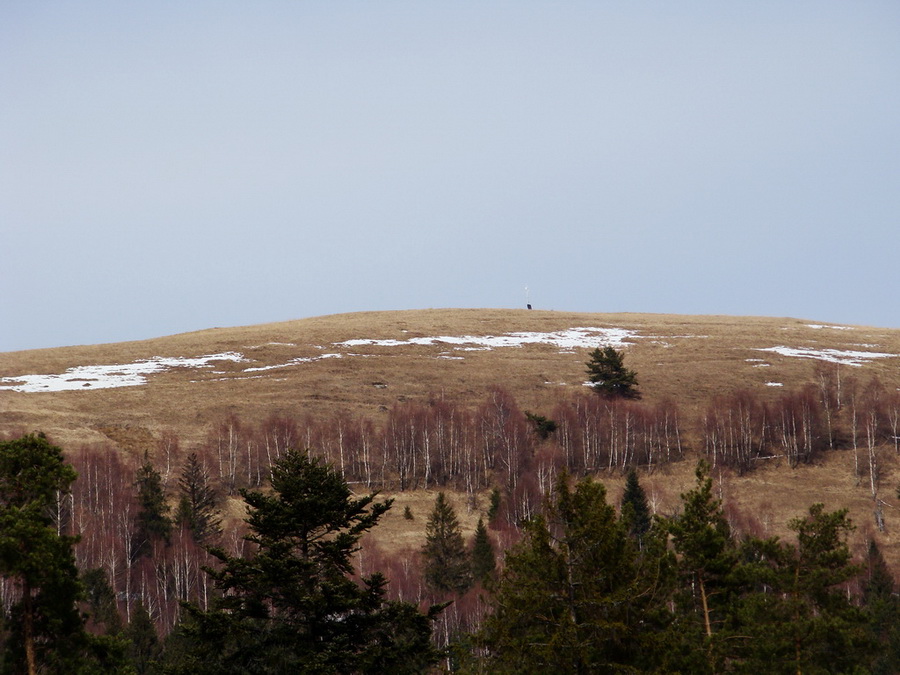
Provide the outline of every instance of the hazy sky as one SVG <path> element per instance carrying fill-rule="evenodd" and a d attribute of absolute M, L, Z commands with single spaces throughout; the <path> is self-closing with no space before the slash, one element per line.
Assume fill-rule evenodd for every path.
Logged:
<path fill-rule="evenodd" d="M 3 2 L 0 17 L 0 351 L 146 338 L 217 326 L 243 325 L 351 311 L 440 307 L 525 307 L 526 296 L 539 309 L 783 316 L 900 328 L 900 3 L 867 1 L 627 2 L 94 2 L 78 2 Z"/>

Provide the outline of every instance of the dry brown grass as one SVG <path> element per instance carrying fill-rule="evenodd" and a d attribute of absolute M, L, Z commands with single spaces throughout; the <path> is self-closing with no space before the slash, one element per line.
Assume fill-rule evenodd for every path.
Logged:
<path fill-rule="evenodd" d="M 489 387 L 500 384 L 511 392 L 524 409 L 548 413 L 556 400 L 570 392 L 581 391 L 588 349 L 566 354 L 545 345 L 457 353 L 463 360 L 440 359 L 447 345 L 337 348 L 329 345 L 355 338 L 406 339 L 418 336 L 457 335 L 494 335 L 517 331 L 557 331 L 579 326 L 618 327 L 639 331 L 640 337 L 627 346 L 626 365 L 637 370 L 646 401 L 676 400 L 686 419 L 695 419 L 711 398 L 743 387 L 770 397 L 784 390 L 765 385 L 773 380 L 792 390 L 812 380 L 815 361 L 755 351 L 776 346 L 900 353 L 900 330 L 856 326 L 855 330 L 812 329 L 809 321 L 785 318 L 574 313 L 518 310 L 448 310 L 348 313 L 251 327 L 214 329 L 139 342 L 16 352 L 0 354 L 0 377 L 37 373 L 58 373 L 77 365 L 125 363 L 155 356 L 195 356 L 235 350 L 256 361 L 251 364 L 221 364 L 206 370 L 175 369 L 152 377 L 145 386 L 103 390 L 32 394 L 0 390 L 0 434 L 12 434 L 41 429 L 65 447 L 104 441 L 135 455 L 149 447 L 166 429 L 175 431 L 188 443 L 204 438 L 210 425 L 231 411 L 248 420 L 261 420 L 275 412 L 293 415 L 331 415 L 339 411 L 380 420 L 395 402 L 439 395 L 454 400 L 480 402 Z M 830 507 L 848 506 L 861 527 L 856 538 L 870 534 L 871 500 L 864 486 L 857 486 L 847 452 L 833 453 L 825 464 L 791 470 L 771 464 L 741 479 L 725 475 L 717 477 L 722 493 L 767 532 L 784 535 L 786 522 L 818 500 Z M 418 549 L 435 493 L 396 494 L 396 505 L 382 524 L 382 536 L 400 548 Z M 679 493 L 692 484 L 692 462 L 684 462 L 646 477 L 646 489 L 661 512 L 675 510 Z M 864 381 L 876 374 L 888 387 L 900 386 L 900 359 L 879 359 L 859 368 L 844 367 L 844 373 Z M 294 358 L 322 354 L 321 350 L 364 356 L 322 360 L 259 373 L 253 380 L 240 372 L 244 367 L 282 364 Z M 900 564 L 900 541 L 890 529 L 900 518 L 892 488 L 885 489 L 889 532 L 881 536 L 889 559 Z M 466 533 L 473 532 L 479 511 L 469 511 L 461 496 L 454 496 Z M 621 477 L 603 477 L 615 501 L 621 493 Z M 897 481 L 895 457 L 890 459 L 883 485 L 892 487 Z M 416 519 L 403 520 L 403 507 L 409 504 Z M 766 367 L 746 359 L 764 359 Z"/>

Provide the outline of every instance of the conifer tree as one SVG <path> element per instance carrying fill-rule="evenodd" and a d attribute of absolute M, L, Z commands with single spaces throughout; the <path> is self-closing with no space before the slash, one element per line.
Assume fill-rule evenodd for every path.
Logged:
<path fill-rule="evenodd" d="M 867 672 L 875 644 L 868 633 L 865 614 L 847 595 L 845 584 L 859 573 L 860 568 L 852 564 L 846 538 L 853 528 L 845 510 L 826 512 L 821 504 L 814 504 L 805 517 L 792 520 L 789 525 L 797 534 L 797 546 L 771 540 L 749 541 L 742 556 L 749 562 L 742 567 L 745 578 L 754 584 L 736 601 L 735 624 L 731 633 L 742 638 L 731 640 L 731 662 L 750 672 L 794 673 L 803 672 Z"/>
<path fill-rule="evenodd" d="M 681 496 L 684 511 L 679 517 L 668 519 L 667 524 L 678 560 L 681 593 L 677 597 L 679 610 L 672 626 L 673 635 L 682 646 L 673 650 L 673 655 L 684 654 L 688 661 L 675 668 L 697 672 L 715 672 L 722 669 L 722 643 L 727 637 L 721 630 L 729 624 L 738 568 L 738 550 L 721 507 L 721 502 L 713 497 L 709 466 L 705 461 L 700 461 L 696 470 L 696 487 Z"/>
<path fill-rule="evenodd" d="M 424 565 L 424 574 L 427 585 L 435 591 L 462 594 L 472 586 L 472 571 L 456 514 L 443 492 L 439 492 L 433 509 L 426 526 L 426 542 L 422 550 Z"/>
<path fill-rule="evenodd" d="M 640 652 L 655 653 L 648 642 L 659 627 L 649 612 L 659 600 L 656 587 L 661 576 L 657 573 L 643 577 L 637 562 L 637 549 L 612 505 L 607 504 L 605 487 L 587 477 L 571 491 L 563 475 L 541 514 L 524 523 L 524 540 L 506 553 L 505 566 L 477 640 L 485 653 L 484 672 L 558 672 L 562 673 L 629 672 L 642 659 Z"/>
<path fill-rule="evenodd" d="M 852 555 L 846 540 L 854 528 L 845 509 L 827 513 L 822 504 L 813 504 L 806 517 L 793 519 L 788 526 L 797 533 L 798 544 L 786 561 L 781 578 L 781 587 L 786 593 L 790 618 L 779 631 L 781 635 L 790 635 L 795 672 L 831 669 L 838 672 L 848 672 L 866 656 L 867 648 L 863 632 L 864 616 L 848 597 L 843 585 L 859 574 L 860 568 L 852 563 Z"/>
<path fill-rule="evenodd" d="M 391 500 L 375 502 L 375 493 L 355 499 L 340 472 L 300 451 L 288 450 L 272 468 L 272 492 L 240 491 L 249 508 L 249 557 L 233 557 L 220 548 L 209 550 L 222 564 L 217 570 L 207 569 L 222 597 L 208 612 L 187 604 L 187 618 L 170 642 L 177 646 L 166 671 L 193 675 L 241 673 L 406 673 L 423 671 L 438 659 L 430 642 L 431 624 L 440 607 L 423 614 L 409 603 L 384 601 L 386 579 L 377 573 L 354 582 L 352 560 L 360 538 L 374 526 L 391 505 Z"/>
<path fill-rule="evenodd" d="M 61 449 L 50 444 L 44 436 L 32 434 L 16 440 L 0 442 L 0 575 L 18 590 L 9 613 L 4 636 L 0 636 L 0 673 L 120 673 L 124 666 L 123 643 L 111 636 L 93 636 L 86 631 L 84 619 L 76 605 L 85 599 L 83 586 L 78 577 L 73 550 L 77 538 L 59 534 L 57 528 L 56 495 L 67 492 L 76 477 L 74 470 L 64 462 Z"/>
<path fill-rule="evenodd" d="M 496 570 L 496 561 L 494 549 L 487 530 L 484 524 L 483 519 L 479 518 L 472 544 L 471 557 L 471 569 L 474 580 L 484 585 L 488 584 L 494 577 Z"/>
<path fill-rule="evenodd" d="M 168 515 L 170 509 L 162 485 L 161 475 L 148 460 L 136 472 L 135 485 L 137 489 L 138 510 L 135 521 L 134 548 L 136 558 L 150 554 L 153 541 L 158 540 L 169 542 L 171 532 L 172 522 Z"/>
<path fill-rule="evenodd" d="M 502 498 L 501 492 L 499 488 L 493 487 L 489 497 L 489 506 L 487 515 L 489 523 L 493 523 L 499 514 Z"/>
<path fill-rule="evenodd" d="M 637 388 L 638 383 L 636 372 L 624 367 L 624 354 L 610 346 L 602 348 L 596 348 L 590 354 L 590 360 L 586 363 L 589 380 L 594 391 L 600 395 L 609 398 L 638 399 L 642 397 Z"/>
<path fill-rule="evenodd" d="M 138 675 L 145 675 L 156 671 L 162 656 L 162 647 L 152 619 L 143 603 L 139 602 L 132 613 L 132 618 L 125 630 L 125 635 L 129 643 L 127 655 L 130 663 Z"/>
<path fill-rule="evenodd" d="M 875 646 L 871 668 L 872 674 L 883 675 L 900 672 L 900 599 L 895 592 L 895 581 L 875 541 L 871 540 L 869 545 L 864 568 L 865 575 L 862 586 L 862 607 L 867 619 L 870 635 L 870 639 Z"/>
<path fill-rule="evenodd" d="M 84 587 L 89 619 L 94 631 L 106 634 L 117 634 L 121 632 L 123 627 L 116 600 L 115 592 L 109 583 L 106 571 L 101 567 L 84 572 L 81 576 L 82 582 Z"/>
<path fill-rule="evenodd" d="M 644 489 L 640 484 L 636 470 L 632 467 L 627 475 L 625 488 L 622 499 L 622 515 L 630 535 L 638 540 L 639 544 L 650 529 L 652 523 L 652 519 L 649 506 Z"/>
<path fill-rule="evenodd" d="M 179 500 L 175 518 L 175 522 L 189 529 L 195 541 L 199 544 L 203 544 L 216 537 L 221 531 L 221 518 L 218 511 L 220 496 L 211 484 L 208 472 L 198 458 L 196 453 L 191 453 L 188 457 L 179 479 Z"/>

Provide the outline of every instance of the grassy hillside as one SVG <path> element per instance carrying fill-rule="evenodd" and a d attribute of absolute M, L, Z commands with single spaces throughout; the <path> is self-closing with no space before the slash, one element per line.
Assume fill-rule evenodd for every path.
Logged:
<path fill-rule="evenodd" d="M 152 450 L 164 431 L 175 431 L 186 444 L 203 441 L 210 427 L 231 411 L 250 421 L 278 414 L 326 416 L 341 412 L 382 422 L 397 401 L 424 401 L 436 395 L 457 402 L 478 402 L 492 385 L 502 385 L 524 409 L 547 413 L 560 398 L 583 389 L 587 352 L 611 339 L 626 352 L 626 365 L 637 371 L 645 402 L 675 401 L 683 413 L 685 441 L 695 457 L 699 438 L 695 424 L 713 398 L 744 388 L 769 399 L 813 381 L 817 362 L 840 361 L 843 376 L 865 382 L 875 375 L 892 391 L 900 385 L 900 330 L 824 325 L 817 321 L 780 318 L 573 313 L 517 310 L 425 310 L 346 314 L 240 328 L 220 328 L 139 342 L 0 353 L 0 435 L 41 429 L 66 448 L 103 442 L 134 456 Z M 765 531 L 783 534 L 786 521 L 815 501 L 851 508 L 860 540 L 872 532 L 872 501 L 866 485 L 855 478 L 851 454 L 838 450 L 814 465 L 790 469 L 775 459 L 741 479 L 725 471 L 717 479 L 722 494 Z M 433 494 L 404 494 L 383 527 L 397 543 L 418 538 Z M 645 478 L 649 495 L 660 512 L 674 509 L 679 494 L 691 481 L 692 461 L 666 467 Z M 900 479 L 893 453 L 884 453 L 882 480 L 888 530 L 880 538 L 890 561 L 900 564 L 900 541 L 892 531 L 900 525 L 893 488 Z M 615 475 L 604 477 L 617 500 L 622 481 Z M 400 513 L 408 502 L 419 517 L 405 522 Z M 127 374 L 143 383 L 105 389 L 109 383 L 121 384 Z M 474 528 L 475 512 L 463 515 L 465 526 Z M 66 387 L 65 391 L 31 391 L 27 388 Z M 134 375 L 135 364 L 156 372 Z"/>

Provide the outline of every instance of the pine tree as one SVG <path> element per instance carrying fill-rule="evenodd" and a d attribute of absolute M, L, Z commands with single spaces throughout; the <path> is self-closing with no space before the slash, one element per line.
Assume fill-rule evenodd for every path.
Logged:
<path fill-rule="evenodd" d="M 494 578 L 496 571 L 496 561 L 494 549 L 482 518 L 479 518 L 472 544 L 471 555 L 471 569 L 473 578 L 483 585 L 488 585 Z"/>
<path fill-rule="evenodd" d="M 814 504 L 805 517 L 792 520 L 789 525 L 797 534 L 797 546 L 773 540 L 747 542 L 742 555 L 747 562 L 742 568 L 745 578 L 753 583 L 754 588 L 745 588 L 736 603 L 735 622 L 732 633 L 740 637 L 732 640 L 731 663 L 740 664 L 743 671 L 781 673 L 814 672 L 869 672 L 875 645 L 868 630 L 865 613 L 847 596 L 845 584 L 859 574 L 859 568 L 853 564 L 846 540 L 852 526 L 845 510 L 826 512 L 821 504 Z"/>
<path fill-rule="evenodd" d="M 191 453 L 188 457 L 179 480 L 179 488 L 180 496 L 175 518 L 175 522 L 189 529 L 195 541 L 199 544 L 203 544 L 216 537 L 221 531 L 221 518 L 218 511 L 220 496 L 211 484 L 208 472 L 199 460 L 196 453 Z"/>
<path fill-rule="evenodd" d="M 249 557 L 233 557 L 221 549 L 210 549 L 222 566 L 208 570 L 222 598 L 207 612 L 188 604 L 186 619 L 172 640 L 174 657 L 167 665 L 167 672 L 200 675 L 207 673 L 343 673 L 420 672 L 436 661 L 438 656 L 430 642 L 431 623 L 440 607 L 424 615 L 409 603 L 384 601 L 386 580 L 378 573 L 354 582 L 352 560 L 361 537 L 370 530 L 390 507 L 391 500 L 376 503 L 374 494 L 354 499 L 341 473 L 301 452 L 290 449 L 272 467 L 272 492 L 240 491 L 249 508 Z"/>
<path fill-rule="evenodd" d="M 114 637 L 89 635 L 77 604 L 84 599 L 84 589 L 78 577 L 73 550 L 77 538 L 59 534 L 57 528 L 56 495 L 67 492 L 76 477 L 74 470 L 64 462 L 61 449 L 50 444 L 43 435 L 28 435 L 16 440 L 0 442 L 0 575 L 19 591 L 9 611 L 4 644 L 0 643 L 2 673 L 55 673 L 122 672 L 124 645 Z"/>
<path fill-rule="evenodd" d="M 668 519 L 667 524 L 678 559 L 678 572 L 681 583 L 676 621 L 673 625 L 674 636 L 682 646 L 673 652 L 674 657 L 685 653 L 688 662 L 668 667 L 696 672 L 715 672 L 722 669 L 722 643 L 727 640 L 727 634 L 721 630 L 728 625 L 733 606 L 731 602 L 737 583 L 734 576 L 738 567 L 738 550 L 721 507 L 721 502 L 713 497 L 709 466 L 705 461 L 700 461 L 696 470 L 697 486 L 681 496 L 684 511 L 679 517 Z"/>
<path fill-rule="evenodd" d="M 852 563 L 852 556 L 846 539 L 854 528 L 845 509 L 827 513 L 822 504 L 813 504 L 806 517 L 793 519 L 788 526 L 797 533 L 798 544 L 784 565 L 781 587 L 786 593 L 790 618 L 780 633 L 792 637 L 795 672 L 831 669 L 838 672 L 848 672 L 867 655 L 867 647 L 863 633 L 864 616 L 847 596 L 843 585 L 859 574 L 860 568 Z"/>
<path fill-rule="evenodd" d="M 153 542 L 157 540 L 168 542 L 170 538 L 172 523 L 168 515 L 170 509 L 163 490 L 161 476 L 147 460 L 136 472 L 135 486 L 138 492 L 138 510 L 135 523 L 134 548 L 136 558 L 150 554 Z"/>
<path fill-rule="evenodd" d="M 472 572 L 462 536 L 459 523 L 452 506 L 443 492 L 439 492 L 433 509 L 426 526 L 426 542 L 422 550 L 424 562 L 424 573 L 426 584 L 435 591 L 462 594 L 472 586 Z"/>
<path fill-rule="evenodd" d="M 637 549 L 611 505 L 607 504 L 605 486 L 588 478 L 580 481 L 572 492 L 564 475 L 558 482 L 552 498 L 545 504 L 543 513 L 524 523 L 524 539 L 506 554 L 505 563 L 489 613 L 477 638 L 485 654 L 485 672 L 557 672 L 562 673 L 629 672 L 639 660 L 647 639 L 659 628 L 648 611 L 657 601 L 655 585 L 658 580 L 642 576 L 637 562 Z"/>
<path fill-rule="evenodd" d="M 639 399 L 641 395 L 637 388 L 637 376 L 635 371 L 627 369 L 624 365 L 624 356 L 622 352 L 616 350 L 610 346 L 602 348 L 595 348 L 590 355 L 590 360 L 586 363 L 589 379 L 595 392 L 605 397 L 610 398 Z"/>
<path fill-rule="evenodd" d="M 627 474 L 625 489 L 623 494 L 621 511 L 630 535 L 638 540 L 640 544 L 645 534 L 650 530 L 652 519 L 649 506 L 644 489 L 640 484 L 636 470 L 632 467 Z"/>

